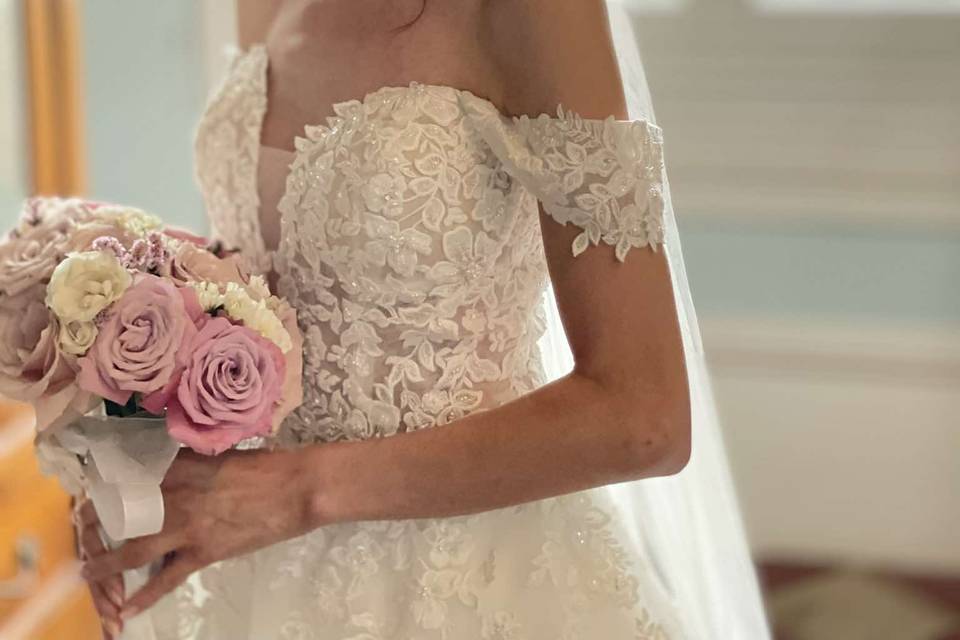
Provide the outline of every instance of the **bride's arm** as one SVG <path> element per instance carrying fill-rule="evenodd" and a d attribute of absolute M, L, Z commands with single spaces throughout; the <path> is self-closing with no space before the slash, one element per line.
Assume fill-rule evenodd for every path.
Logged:
<path fill-rule="evenodd" d="M 543 241 L 558 306 L 576 364 L 570 374 L 501 406 L 474 413 L 447 425 L 366 441 L 319 444 L 290 452 L 235 452 L 212 458 L 188 454 L 179 458 L 163 483 L 166 509 L 165 530 L 90 561 L 85 572 L 93 579 L 142 565 L 175 550 L 176 558 L 126 605 L 126 614 L 144 609 L 199 568 L 218 560 L 239 555 L 332 523 L 361 520 L 443 517 L 489 510 L 611 483 L 673 473 L 684 467 L 690 451 L 690 408 L 682 345 L 665 252 L 633 247 L 620 263 L 612 246 L 602 242 L 573 257 L 570 244 L 581 229 L 562 225 L 541 212 Z M 518 109 L 537 113 L 543 104 L 560 102 L 590 118 L 625 112 L 603 14 L 590 13 L 589 2 L 550 4 L 581 7 L 525 27 L 522 15 L 496 17 L 511 25 L 502 37 L 516 40 L 526 28 L 525 50 L 513 55 L 546 64 L 547 51 L 556 68 L 518 69 L 504 61 L 505 87 Z M 583 60 L 562 46 L 564 37 L 577 41 L 584 50 L 601 50 L 588 73 L 579 67 Z M 521 7 L 545 0 L 527 0 L 506 5 Z"/>
<path fill-rule="evenodd" d="M 549 233 L 549 254 L 555 292 L 576 362 L 572 373 L 500 407 L 469 415 L 448 425 L 377 440 L 319 445 L 303 453 L 312 482 L 312 525 L 341 521 L 448 516 L 497 508 L 610 483 L 675 473 L 684 466 L 689 454 L 689 405 L 682 351 L 664 254 L 633 250 L 622 265 L 615 262 L 612 247 L 594 248 L 575 258 L 568 256 L 573 233 L 551 221 L 542 223 L 558 227 Z"/>
<path fill-rule="evenodd" d="M 575 363 L 572 373 L 502 406 L 461 418 L 453 424 L 384 439 L 319 446 L 303 454 L 313 479 L 312 517 L 317 524 L 347 520 L 444 516 L 481 511 L 616 482 L 675 473 L 685 465 L 690 449 L 689 399 L 681 339 L 665 252 L 634 247 L 622 263 L 615 260 L 613 246 L 602 243 L 572 257 L 571 241 L 582 230 L 571 224 L 562 226 L 542 211 L 540 223 L 554 292 Z M 626 117 L 626 108 L 602 0 L 559 3 L 545 0 L 493 3 L 487 24 L 490 54 L 498 60 L 510 111 L 517 113 L 551 113 L 559 103 L 587 117 Z"/>
<path fill-rule="evenodd" d="M 96 558 L 87 565 L 87 577 L 92 580 L 143 565 L 176 550 L 176 559 L 126 604 L 124 618 L 150 606 L 194 571 L 218 560 L 239 555 L 331 523 L 360 520 L 441 517 L 489 510 L 605 484 L 675 473 L 685 465 L 690 451 L 690 413 L 682 347 L 664 253 L 632 249 L 623 263 L 616 263 L 611 246 L 592 247 L 576 258 L 569 256 L 574 230 L 542 219 L 553 284 L 575 360 L 573 372 L 526 395 L 492 409 L 474 413 L 446 425 L 374 440 L 313 445 L 302 450 L 277 452 L 234 452 L 211 458 L 191 454 L 178 459 L 164 483 L 166 518 L 163 533 L 130 542 L 119 550 Z"/>

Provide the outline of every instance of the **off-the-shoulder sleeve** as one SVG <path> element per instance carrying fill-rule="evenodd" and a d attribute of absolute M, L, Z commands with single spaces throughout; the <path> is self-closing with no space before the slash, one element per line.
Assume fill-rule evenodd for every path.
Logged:
<path fill-rule="evenodd" d="M 488 101 L 469 95 L 464 97 L 465 107 L 477 130 L 501 161 L 505 169 L 540 201 L 545 212 L 561 224 L 572 223 L 583 230 L 572 242 L 572 254 L 576 256 L 601 241 L 615 246 L 616 258 L 622 262 L 631 247 L 649 247 L 655 250 L 663 241 L 664 187 L 665 181 L 661 128 L 644 120 L 586 119 L 561 107 L 556 118 L 545 114 L 535 118 L 524 116 L 512 118 L 503 115 Z"/>

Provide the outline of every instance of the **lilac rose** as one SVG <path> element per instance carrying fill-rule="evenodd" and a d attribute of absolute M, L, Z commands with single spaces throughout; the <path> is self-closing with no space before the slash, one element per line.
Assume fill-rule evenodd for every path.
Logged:
<path fill-rule="evenodd" d="M 158 409 L 176 381 L 178 372 L 185 366 L 189 352 L 184 347 L 191 342 L 197 331 L 196 323 L 204 316 L 194 291 L 188 288 L 179 288 L 159 277 L 140 273 L 119 300 L 115 302 L 100 325 L 96 340 L 85 355 L 78 360 L 80 368 L 79 382 L 82 388 L 119 404 L 125 404 L 134 392 L 144 394 L 143 406 L 152 412 Z"/>
<path fill-rule="evenodd" d="M 14 400 L 33 404 L 36 414 L 36 427 L 38 431 L 64 424 L 93 408 L 97 400 L 93 395 L 80 389 L 77 383 L 76 359 L 58 347 L 60 327 L 57 319 L 44 304 L 45 288 L 42 284 L 35 284 L 15 295 L 0 292 L 0 394 Z"/>
<path fill-rule="evenodd" d="M 286 373 L 285 357 L 276 345 L 249 328 L 234 324 L 224 317 L 216 317 L 206 321 L 196 334 L 186 350 L 190 360 L 181 375 L 175 396 L 170 397 L 167 407 L 167 429 L 173 438 L 202 454 L 217 455 L 246 438 L 269 435 L 273 429 L 273 420 L 280 404 Z"/>
<path fill-rule="evenodd" d="M 212 282 L 224 285 L 230 282 L 247 283 L 250 279 L 249 269 L 240 255 L 236 254 L 219 257 L 207 249 L 192 242 L 183 242 L 171 255 L 169 259 L 160 267 L 160 274 L 169 277 L 176 282 L 186 284 L 192 282 Z"/>
<path fill-rule="evenodd" d="M 87 251 L 95 238 L 103 236 L 115 237 L 121 244 L 128 245 L 134 240 L 133 235 L 106 219 L 102 220 L 96 217 L 97 204 L 75 199 L 32 198 L 25 203 L 19 226 L 0 243 L 0 292 L 15 295 L 38 283 L 44 283 L 49 280 L 55 268 L 70 251 Z"/>

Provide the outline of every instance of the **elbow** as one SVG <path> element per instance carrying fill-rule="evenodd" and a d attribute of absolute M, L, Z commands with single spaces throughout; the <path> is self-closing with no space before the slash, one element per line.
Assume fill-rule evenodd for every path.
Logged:
<path fill-rule="evenodd" d="M 692 443 L 692 422 L 689 396 L 684 385 L 681 393 L 664 393 L 646 394 L 625 404 L 629 408 L 624 423 L 627 427 L 626 446 L 630 458 L 629 469 L 630 479 L 676 475 L 683 470 L 691 459 Z"/>
<path fill-rule="evenodd" d="M 691 422 L 687 411 L 687 416 L 683 418 L 678 418 L 671 423 L 670 434 L 668 441 L 661 456 L 660 463 L 657 468 L 659 475 L 667 476 L 677 474 L 685 468 L 690 460 L 692 451 Z"/>
<path fill-rule="evenodd" d="M 688 381 L 683 370 L 656 377 L 655 381 L 632 378 L 623 375 L 596 377 L 580 374 L 602 391 L 598 401 L 610 410 L 611 424 L 616 424 L 613 437 L 608 439 L 612 475 L 620 479 L 615 482 L 679 474 L 690 462 L 692 450 L 692 412 Z"/>

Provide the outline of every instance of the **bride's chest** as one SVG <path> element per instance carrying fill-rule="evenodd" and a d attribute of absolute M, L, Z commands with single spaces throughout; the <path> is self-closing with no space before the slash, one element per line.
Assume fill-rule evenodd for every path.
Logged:
<path fill-rule="evenodd" d="M 506 258 L 515 265 L 537 247 L 535 202 L 513 183 L 487 145 L 477 136 L 460 103 L 461 92 L 446 86 L 416 85 L 381 88 L 361 98 L 334 104 L 335 115 L 304 128 L 284 170 L 272 173 L 285 183 L 279 188 L 280 252 L 299 256 L 309 269 L 318 270 L 321 263 L 333 267 L 340 279 L 354 279 L 359 275 L 381 282 L 422 280 L 425 286 L 438 279 L 454 282 L 492 274 Z M 214 236 L 253 257 L 264 268 L 270 260 L 261 229 L 261 134 L 267 106 L 266 56 L 254 49 L 237 57 L 219 89 L 211 97 L 196 133 L 196 169 Z"/>

